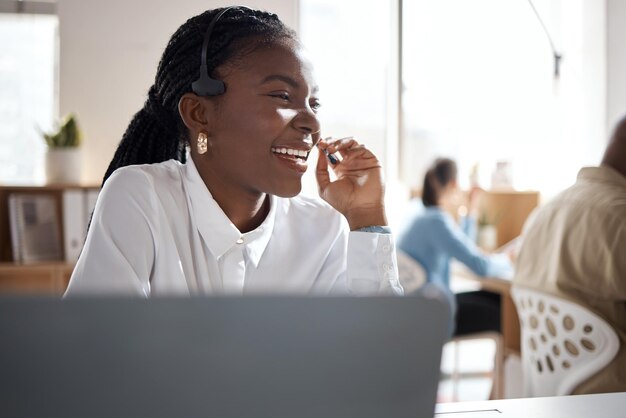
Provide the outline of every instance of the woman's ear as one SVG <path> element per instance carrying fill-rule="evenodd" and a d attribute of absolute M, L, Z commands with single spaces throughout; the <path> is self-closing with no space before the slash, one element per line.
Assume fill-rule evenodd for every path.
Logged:
<path fill-rule="evenodd" d="M 192 93 L 185 93 L 180 99 L 178 103 L 178 110 L 183 122 L 189 131 L 191 136 L 193 137 L 197 136 L 199 132 L 208 132 L 210 129 L 209 123 L 210 117 L 210 111 L 209 107 L 212 107 L 212 103 Z"/>

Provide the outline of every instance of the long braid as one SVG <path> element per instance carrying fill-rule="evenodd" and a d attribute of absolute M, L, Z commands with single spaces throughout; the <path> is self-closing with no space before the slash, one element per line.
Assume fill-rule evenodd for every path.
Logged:
<path fill-rule="evenodd" d="M 134 115 L 121 140 L 103 179 L 103 185 L 115 169 L 129 165 L 157 163 L 173 159 L 185 162 L 188 133 L 178 111 L 178 102 L 183 94 L 191 92 L 191 83 L 198 78 L 202 43 L 209 24 L 213 17 L 223 9 L 216 9 L 207 11 L 186 21 L 172 36 L 160 60 L 154 84 L 148 91 L 148 98 L 143 107 Z M 252 47 L 284 38 L 296 39 L 295 32 L 285 26 L 275 14 L 244 8 L 237 8 L 229 11 L 221 17 L 212 34 L 207 56 L 208 72 L 214 77 L 219 67 L 247 51 L 246 46 Z"/>

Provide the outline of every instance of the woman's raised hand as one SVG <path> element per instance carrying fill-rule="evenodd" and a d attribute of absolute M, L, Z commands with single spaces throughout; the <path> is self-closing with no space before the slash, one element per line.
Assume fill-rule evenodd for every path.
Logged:
<path fill-rule="evenodd" d="M 320 196 L 327 202 L 346 217 L 352 231 L 366 226 L 379 225 L 387 225 L 384 204 L 384 182 L 381 164 L 377 158 L 369 149 L 352 138 L 333 140 L 327 138 L 318 142 L 319 155 L 316 170 L 316 175 Z M 326 154 L 332 154 L 338 152 L 342 158 L 337 164 L 331 164 Z M 330 178 L 329 165 L 331 166 L 337 178 L 332 182 Z"/>

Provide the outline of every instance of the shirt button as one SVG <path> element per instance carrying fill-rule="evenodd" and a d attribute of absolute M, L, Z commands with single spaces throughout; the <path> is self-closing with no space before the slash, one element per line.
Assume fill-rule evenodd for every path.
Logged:
<path fill-rule="evenodd" d="M 236 242 L 236 244 L 243 244 L 244 241 L 243 238 L 239 238 Z"/>
<path fill-rule="evenodd" d="M 392 265 L 388 264 L 384 264 L 383 267 L 386 271 L 391 272 L 393 269 Z"/>
<path fill-rule="evenodd" d="M 391 246 L 389 245 L 384 245 L 382 248 L 384 252 L 389 252 L 391 250 Z"/>

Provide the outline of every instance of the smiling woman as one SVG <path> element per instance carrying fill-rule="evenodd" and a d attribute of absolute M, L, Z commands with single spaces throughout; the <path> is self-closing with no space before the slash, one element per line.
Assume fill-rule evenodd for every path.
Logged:
<path fill-rule="evenodd" d="M 106 174 L 84 248 L 70 281 L 67 294 L 118 293 L 144 296 L 167 295 L 271 293 L 354 294 L 403 293 L 398 281 L 393 238 L 386 226 L 382 169 L 376 155 L 352 138 L 332 141 L 321 140 L 321 127 L 316 113 L 320 105 L 312 66 L 294 32 L 272 14 L 241 7 L 210 10 L 188 20 L 174 34 L 164 52 L 144 107 L 136 113 L 125 133 Z M 299 196 L 313 146 L 320 148 L 315 169 L 321 199 Z M 328 161 L 324 154 L 340 153 L 341 161 L 331 166 L 337 179 L 331 182 Z"/>
<path fill-rule="evenodd" d="M 264 192 L 284 197 L 293 197 L 301 191 L 301 175 L 307 170 L 306 161 L 293 157 L 293 150 L 303 151 L 307 156 L 313 145 L 313 136 L 319 136 L 320 126 L 315 113 L 319 102 L 316 96 L 317 88 L 313 79 L 312 65 L 303 55 L 297 41 L 290 36 L 273 42 L 270 46 L 263 46 L 261 38 L 254 39 L 252 46 L 246 47 L 245 54 L 235 63 L 216 73 L 226 86 L 227 93 L 216 97 L 200 98 L 193 93 L 186 93 L 181 100 L 179 106 L 184 123 L 192 133 L 203 132 L 207 134 L 210 152 L 194 161 L 203 179 L 216 200 L 228 197 L 235 200 L 235 208 L 241 208 L 239 202 L 252 192 L 254 201 Z M 275 152 L 271 149 L 292 149 L 292 155 Z"/>

